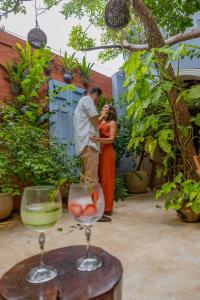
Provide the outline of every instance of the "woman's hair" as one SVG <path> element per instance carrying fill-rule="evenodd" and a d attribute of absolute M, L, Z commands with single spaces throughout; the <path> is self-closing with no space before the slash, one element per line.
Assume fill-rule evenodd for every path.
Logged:
<path fill-rule="evenodd" d="M 117 122 L 117 113 L 115 107 L 109 104 L 105 104 L 109 107 L 108 115 L 106 119 L 106 121 L 110 122 L 108 121 L 113 121 Z"/>

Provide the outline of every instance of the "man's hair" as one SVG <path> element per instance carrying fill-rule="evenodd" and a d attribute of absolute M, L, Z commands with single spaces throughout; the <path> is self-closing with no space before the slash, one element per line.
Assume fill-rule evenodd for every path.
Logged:
<path fill-rule="evenodd" d="M 102 91 L 100 87 L 93 87 L 89 90 L 89 94 L 91 95 L 94 94 L 98 94 L 96 95 L 100 96 L 102 95 Z"/>

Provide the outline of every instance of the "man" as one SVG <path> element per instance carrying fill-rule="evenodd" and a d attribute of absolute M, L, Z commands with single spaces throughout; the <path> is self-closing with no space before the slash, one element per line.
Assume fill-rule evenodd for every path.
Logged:
<path fill-rule="evenodd" d="M 90 89 L 90 90 L 87 96 L 85 96 L 80 99 L 75 111 L 74 119 L 75 137 L 75 141 L 76 155 L 79 156 L 82 164 L 82 171 L 83 177 L 80 181 L 87 183 L 98 183 L 98 173 L 99 159 L 100 145 L 91 141 L 89 137 L 95 136 L 99 136 L 98 125 L 103 118 L 102 115 L 99 119 L 96 107 L 97 107 L 99 103 L 99 99 L 103 91 L 98 87 L 94 87 Z"/>

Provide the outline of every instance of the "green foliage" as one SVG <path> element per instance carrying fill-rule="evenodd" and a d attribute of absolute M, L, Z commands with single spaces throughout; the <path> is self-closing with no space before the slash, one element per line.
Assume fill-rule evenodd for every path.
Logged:
<path fill-rule="evenodd" d="M 49 140 L 48 132 L 44 129 L 31 124 L 24 116 L 20 115 L 16 109 L 9 105 L 2 105 L 1 109 L 2 113 L 2 121 L 0 125 L 0 141 L 1 145 L 0 158 L 0 166 L 4 165 L 4 172 L 6 172 L 8 183 L 22 184 L 23 186 L 34 185 L 52 184 L 61 178 L 65 178 L 69 182 L 73 182 L 77 180 L 76 170 L 79 164 L 79 161 L 67 154 L 66 147 L 56 145 L 53 140 Z M 5 184 L 1 179 L 2 188 L 5 189 Z M 18 187 L 17 190 L 19 192 Z"/>
<path fill-rule="evenodd" d="M 118 202 L 119 200 L 124 201 L 128 194 L 125 185 L 124 179 L 121 177 L 117 177 L 115 180 L 115 185 L 114 198 L 115 202 Z"/>
<path fill-rule="evenodd" d="M 0 21 L 4 15 L 4 17 L 7 17 L 9 13 L 13 12 L 14 14 L 21 13 L 25 14 L 26 13 L 26 9 L 25 5 L 24 5 L 27 0 L 1 0 L 0 3 Z M 60 2 L 59 0 L 43 0 L 42 7 L 49 9 Z"/>
<path fill-rule="evenodd" d="M 199 85 L 186 89 L 181 86 L 179 78 L 170 78 L 164 69 L 160 67 L 159 59 L 156 53 L 161 53 L 167 55 L 166 62 L 166 68 L 171 62 L 181 60 L 184 56 L 189 55 L 193 48 L 192 46 L 181 44 L 176 51 L 169 47 L 165 47 L 157 49 L 152 49 L 149 54 L 145 51 L 135 52 L 123 66 L 126 76 L 125 84 L 128 88 L 127 97 L 128 104 L 127 112 L 132 121 L 132 128 L 130 141 L 128 147 L 130 149 L 137 149 L 137 147 L 144 147 L 145 151 L 153 158 L 156 147 L 159 146 L 162 150 L 164 154 L 163 162 L 165 167 L 163 170 L 163 175 L 167 174 L 169 168 L 171 168 L 172 161 L 175 159 L 174 154 L 176 154 L 178 142 L 177 137 L 174 131 L 173 116 L 170 106 L 168 95 L 172 87 L 178 90 L 179 94 L 177 100 L 178 102 L 181 95 L 190 100 L 190 104 L 198 97 Z M 191 127 L 182 128 L 185 135 L 191 134 Z M 153 72 L 156 63 L 157 68 L 157 72 Z M 161 80 L 161 74 L 166 78 Z M 198 124 L 198 115 L 196 121 Z"/>
<path fill-rule="evenodd" d="M 189 56 L 193 50 L 193 46 L 181 44 L 178 49 L 174 50 L 169 47 L 165 47 L 157 49 L 153 49 L 148 53 L 144 51 L 134 53 L 123 66 L 126 76 L 125 85 L 128 89 L 127 96 L 128 105 L 127 112 L 129 117 L 132 122 L 131 138 L 128 147 L 130 149 L 144 148 L 145 152 L 149 154 L 151 158 L 154 158 L 154 153 L 157 146 L 164 152 L 162 158 L 163 168 L 158 170 L 158 176 L 170 174 L 174 176 L 174 181 L 165 183 L 160 190 L 156 193 L 157 198 L 163 195 L 170 195 L 166 198 L 165 209 L 172 208 L 178 211 L 183 203 L 188 202 L 187 206 L 190 206 L 194 212 L 199 213 L 200 209 L 198 192 L 200 187 L 200 183 L 197 183 L 189 178 L 185 168 L 184 161 L 177 163 L 176 154 L 180 152 L 181 146 L 178 139 L 176 130 L 174 130 L 174 118 L 173 113 L 170 107 L 169 94 L 172 88 L 177 89 L 178 93 L 177 102 L 182 96 L 188 104 L 192 105 L 199 97 L 199 85 L 187 88 L 181 86 L 180 77 L 170 78 L 166 70 L 161 65 L 159 61 L 158 53 L 166 54 L 166 68 L 173 61 L 180 61 L 185 55 Z M 187 137 L 192 137 L 192 126 L 183 127 L 176 124 L 178 129 Z M 198 126 L 199 122 L 199 114 L 193 120 Z M 157 72 L 153 72 L 156 63 Z M 181 169 L 183 174 L 178 174 Z"/>
<path fill-rule="evenodd" d="M 144 29 L 140 19 L 135 14 L 133 9 L 131 9 L 131 21 L 125 30 L 116 32 L 106 27 L 104 17 L 105 7 L 107 3 L 107 0 L 70 0 L 62 4 L 61 12 L 66 19 L 73 17 L 80 19 L 87 17 L 88 21 L 101 31 L 101 42 L 103 45 L 114 44 L 119 44 L 123 36 L 125 35 L 128 41 L 136 44 L 145 42 L 145 38 Z M 184 0 L 171 0 L 169 6 L 169 1 L 163 0 L 156 0 L 156 4 L 154 0 L 144 0 L 144 4 L 151 10 L 160 28 L 164 30 L 166 36 L 173 35 L 186 30 L 187 28 L 192 26 L 192 15 L 200 10 L 200 4 L 199 0 L 192 0 L 188 1 Z M 95 45 L 93 38 L 88 36 L 81 26 L 78 25 L 73 27 L 70 37 L 69 46 L 77 50 L 84 49 Z M 3 0 L 0 4 L 0 10 L 7 11 L 12 10 L 16 13 L 20 12 L 25 13 L 25 6 L 23 5 L 23 1 Z M 99 59 L 103 61 L 109 60 L 114 58 L 124 51 L 122 50 L 111 49 L 103 51 L 99 54 Z M 60 0 L 43 0 L 43 7 L 47 7 L 49 9 L 55 5 L 59 4 Z M 133 0 L 130 1 L 132 4 Z"/>
<path fill-rule="evenodd" d="M 77 0 L 72 0 L 67 3 L 63 4 L 62 14 L 64 15 L 66 19 L 72 16 L 80 19 L 86 16 L 90 24 L 101 30 L 101 44 L 104 45 L 115 43 L 113 44 L 120 44 L 122 36 L 122 31 L 116 31 L 109 29 L 106 25 L 104 20 L 105 8 L 107 0 L 94 0 L 90 1 L 84 0 L 85 1 Z M 70 35 L 70 41 L 68 45 L 76 50 L 86 49 L 90 47 L 96 46 L 93 37 L 89 37 L 83 29 L 79 26 L 74 26 Z M 122 51 L 119 49 L 110 49 L 106 50 L 102 50 L 98 56 L 101 61 L 105 61 L 113 59 L 119 55 Z M 130 29 L 134 23 L 132 19 L 128 27 L 130 33 Z"/>
<path fill-rule="evenodd" d="M 79 51 L 83 49 L 84 49 L 95 46 L 94 40 L 92 38 L 88 37 L 87 33 L 84 31 L 81 25 L 76 25 L 78 26 L 73 26 L 70 33 L 69 39 L 68 46 L 71 47 L 76 50 Z"/>
<path fill-rule="evenodd" d="M 21 45 L 17 43 L 15 48 L 14 48 L 17 53 L 19 57 L 19 62 L 15 63 L 7 63 L 3 66 L 7 74 L 9 80 L 11 84 L 11 88 L 12 92 L 16 95 L 16 99 L 19 103 L 23 104 L 27 104 L 33 100 L 34 98 L 38 98 L 38 93 L 40 89 L 48 78 L 44 76 L 44 72 L 48 67 L 52 59 L 52 55 L 48 49 L 44 49 L 36 50 L 32 53 L 31 52 L 30 46 L 27 42 L 25 50 Z"/>
<path fill-rule="evenodd" d="M 61 57 L 60 60 L 62 66 L 64 71 L 71 73 L 72 72 L 77 69 L 79 65 L 78 61 L 75 57 L 76 53 L 74 52 L 71 56 L 66 53 L 68 52 L 65 52 L 64 55 L 64 57 Z"/>
<path fill-rule="evenodd" d="M 5 17 L 7 17 L 9 12 L 11 11 L 16 14 L 18 13 L 22 13 L 25 14 L 26 12 L 26 10 L 22 2 L 23 1 L 15 0 L 4 0 L 0 2 L 0 10 Z M 0 21 L 2 17 L 0 15 Z"/>
<path fill-rule="evenodd" d="M 182 173 L 180 173 L 174 178 L 173 182 L 168 182 L 164 184 L 161 188 L 161 189 L 156 192 L 156 199 L 160 198 L 163 194 L 164 195 L 166 199 L 165 204 L 165 208 L 166 210 L 170 208 L 175 210 L 178 211 L 181 209 L 182 205 L 186 203 L 186 207 L 191 207 L 192 211 L 197 214 L 200 214 L 200 182 L 196 182 L 193 180 L 184 180 L 184 177 Z"/>
<path fill-rule="evenodd" d="M 103 51 L 101 51 L 98 55 L 98 57 L 99 61 L 104 62 L 109 61 L 117 57 L 121 54 L 121 50 L 119 49 L 107 49 Z"/>
<path fill-rule="evenodd" d="M 134 14 L 134 10 L 131 8 L 131 21 L 125 30 L 117 32 L 106 27 L 104 17 L 105 6 L 107 2 L 106 0 L 71 0 L 63 4 L 62 13 L 67 19 L 72 16 L 79 18 L 87 17 L 90 23 L 94 25 L 97 28 L 101 30 L 101 41 L 102 45 L 115 44 L 119 44 L 124 35 L 129 42 L 137 44 L 146 42 L 145 39 L 144 29 L 140 19 Z M 189 1 L 181 0 L 172 0 L 169 6 L 169 2 L 164 0 L 159 0 L 155 2 L 154 0 L 144 0 L 144 2 L 151 10 L 160 28 L 164 29 L 166 37 L 167 36 L 173 35 L 186 30 L 187 28 L 192 26 L 192 15 L 200 10 L 200 4 L 199 0 L 193 0 Z M 112 59 L 122 52 L 122 50 L 111 49 L 100 52 L 99 56 L 100 60 L 104 61 Z M 81 44 L 85 42 L 82 34 L 78 34 L 77 39 Z M 69 44 L 75 49 L 78 44 L 74 38 L 73 42 Z M 82 45 L 80 48 L 87 48 Z"/>
<path fill-rule="evenodd" d="M 116 154 L 116 166 L 119 167 L 120 161 L 120 159 L 124 156 L 128 157 L 128 156 L 133 154 L 133 152 L 132 151 L 128 151 L 128 144 L 130 139 L 132 128 L 132 122 L 126 115 L 122 115 L 118 120 L 118 127 L 117 134 L 114 146 Z"/>
<path fill-rule="evenodd" d="M 78 178 L 77 174 L 77 170 L 79 166 L 79 161 L 69 155 L 66 147 L 62 146 L 56 145 L 55 141 L 51 140 L 48 135 L 48 122 L 49 117 L 52 113 L 48 112 L 46 105 L 47 97 L 40 99 L 39 90 L 47 79 L 44 75 L 44 71 L 49 64 L 52 58 L 50 52 L 45 49 L 36 50 L 32 54 L 28 43 L 25 50 L 17 43 L 16 50 L 19 55 L 19 61 L 13 65 L 9 64 L 6 68 L 9 81 L 17 86 L 18 90 L 13 91 L 15 95 L 14 101 L 10 101 L 13 105 L 2 103 L 0 109 L 1 113 L 0 132 L 0 191 L 8 191 L 13 194 L 19 194 L 24 186 L 33 185 L 53 184 L 63 178 L 69 182 L 76 182 Z M 49 96 L 52 97 L 61 91 L 65 91 L 67 87 L 72 90 L 74 86 L 68 85 L 65 87 L 59 87 Z"/>
<path fill-rule="evenodd" d="M 82 80 L 84 84 L 88 84 L 89 82 L 89 78 L 91 70 L 94 64 L 95 63 L 87 63 L 85 55 L 82 60 L 82 62 L 79 66 L 80 71 L 82 78 Z"/>
<path fill-rule="evenodd" d="M 164 0 L 160 0 L 156 2 L 156 5 L 154 0 L 144 0 L 144 2 L 152 11 L 160 27 L 164 29 L 168 34 L 177 34 L 181 32 L 184 32 L 187 28 L 192 26 L 192 17 L 194 13 L 199 11 L 200 9 L 200 2 L 197 0 L 192 0 L 188 1 L 182 0 L 171 0 L 169 6 L 169 2 Z"/>

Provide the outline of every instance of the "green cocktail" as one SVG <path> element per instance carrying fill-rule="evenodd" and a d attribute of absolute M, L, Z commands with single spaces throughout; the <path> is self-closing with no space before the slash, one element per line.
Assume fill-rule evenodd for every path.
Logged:
<path fill-rule="evenodd" d="M 31 204 L 27 206 L 26 205 L 26 209 L 22 209 L 21 212 L 21 217 L 24 224 L 26 226 L 34 230 L 41 232 L 53 226 L 58 220 L 61 216 L 61 204 L 59 203 L 43 202 L 45 203 Z"/>

